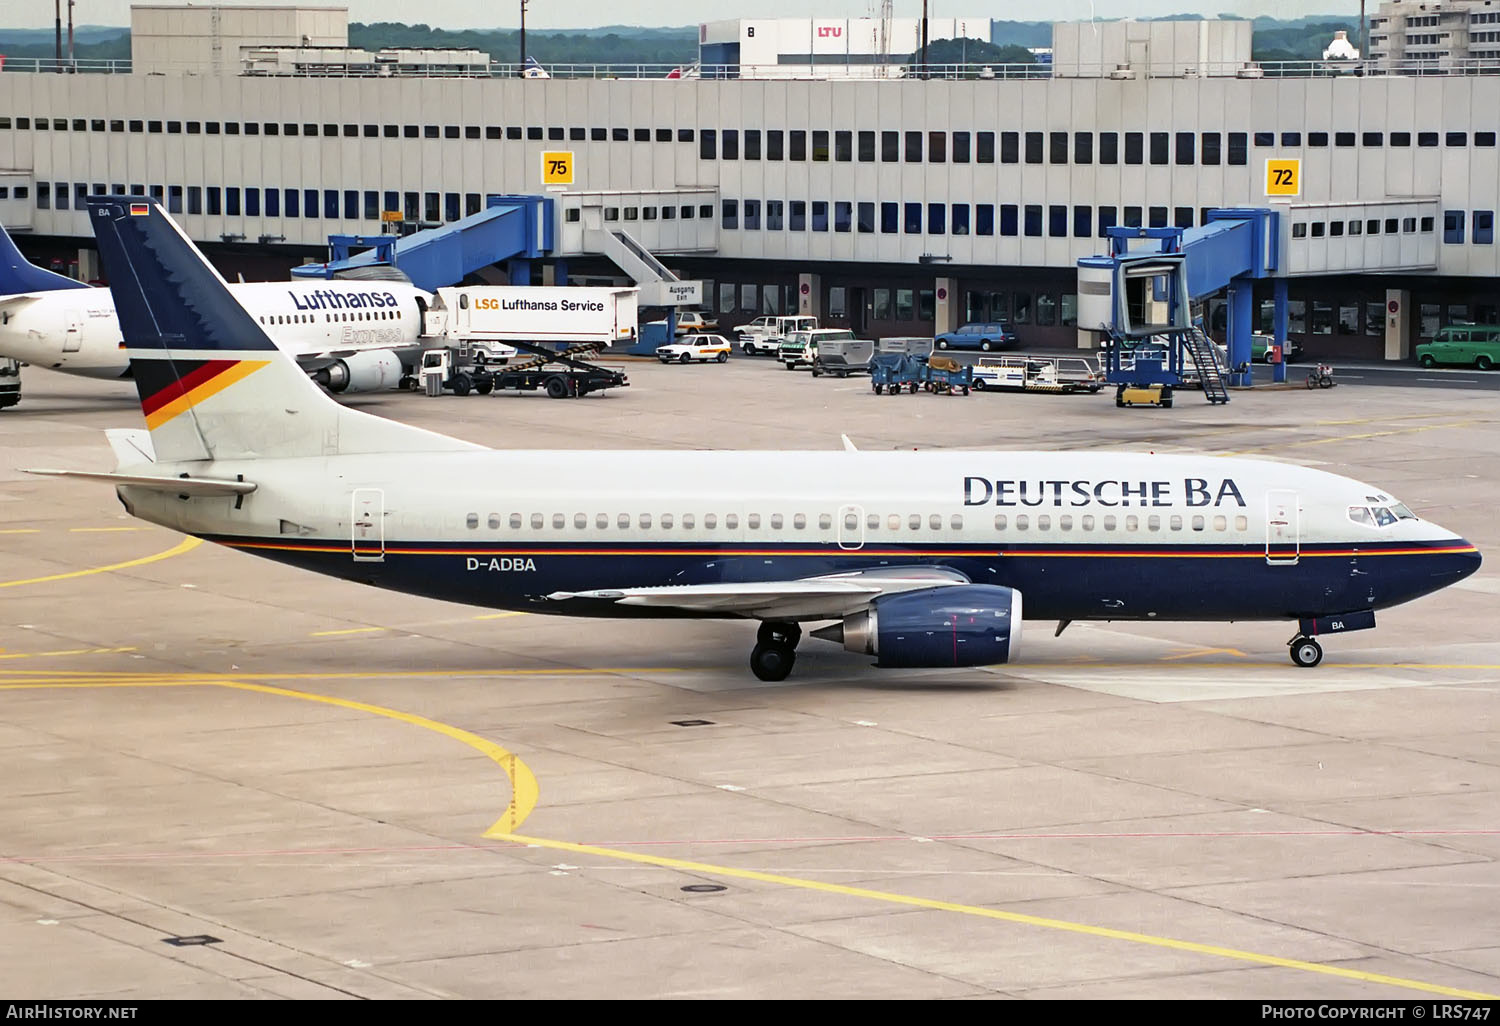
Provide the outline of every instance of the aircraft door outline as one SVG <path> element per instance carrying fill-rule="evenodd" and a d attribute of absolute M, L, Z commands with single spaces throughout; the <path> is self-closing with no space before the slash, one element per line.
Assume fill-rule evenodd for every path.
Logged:
<path fill-rule="evenodd" d="M 383 488 L 356 488 L 351 494 L 351 552 L 353 560 L 359 562 L 370 562 L 383 561 L 385 553 L 384 540 L 384 499 Z"/>
<path fill-rule="evenodd" d="M 80 315 L 75 311 L 69 311 L 66 316 L 67 324 L 65 333 L 63 337 L 63 344 L 62 351 L 66 353 L 79 351 L 81 347 L 82 335 L 82 321 Z"/>
<path fill-rule="evenodd" d="M 1266 563 L 1273 566 L 1296 566 L 1300 559 L 1300 506 L 1297 492 L 1289 490 L 1269 490 L 1266 495 Z"/>
<path fill-rule="evenodd" d="M 856 551 L 863 547 L 865 540 L 864 508 L 855 504 L 846 504 L 839 507 L 836 517 L 839 549 L 847 551 Z"/>

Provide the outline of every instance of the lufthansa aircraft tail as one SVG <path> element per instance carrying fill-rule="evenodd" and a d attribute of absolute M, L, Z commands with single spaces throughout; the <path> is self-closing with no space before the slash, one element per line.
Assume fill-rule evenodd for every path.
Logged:
<path fill-rule="evenodd" d="M 8 233 L 0 226 L 0 297 L 33 292 L 46 292 L 89 287 L 86 284 L 31 264 L 21 253 Z"/>
<path fill-rule="evenodd" d="M 157 462 L 324 456 L 356 453 L 449 451 L 480 448 L 466 442 L 344 408 L 324 394 L 289 356 L 281 351 L 227 289 L 225 281 L 157 204 L 139 196 L 89 196 L 88 207 Z"/>

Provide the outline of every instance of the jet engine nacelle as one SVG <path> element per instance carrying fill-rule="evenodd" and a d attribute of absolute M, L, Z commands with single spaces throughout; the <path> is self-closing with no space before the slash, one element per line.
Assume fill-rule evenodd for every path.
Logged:
<path fill-rule="evenodd" d="M 815 637 L 842 643 L 846 650 L 876 656 L 879 668 L 927 668 L 989 665 L 1012 662 L 1018 654 L 1022 623 L 1022 593 L 999 585 L 958 585 L 877 597 L 868 609 L 846 616 L 842 622 L 812 632 Z"/>
<path fill-rule="evenodd" d="M 405 373 L 401 360 L 389 350 L 358 353 L 338 360 L 313 373 L 314 379 L 336 394 L 346 394 L 395 389 Z"/>

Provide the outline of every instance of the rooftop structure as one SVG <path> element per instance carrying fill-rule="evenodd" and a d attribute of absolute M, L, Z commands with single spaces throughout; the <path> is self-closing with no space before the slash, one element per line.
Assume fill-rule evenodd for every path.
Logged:
<path fill-rule="evenodd" d="M 348 47 L 348 11 L 345 7 L 140 5 L 131 7 L 131 34 L 132 70 L 138 74 L 163 74 L 234 75 L 240 72 L 242 47 Z"/>

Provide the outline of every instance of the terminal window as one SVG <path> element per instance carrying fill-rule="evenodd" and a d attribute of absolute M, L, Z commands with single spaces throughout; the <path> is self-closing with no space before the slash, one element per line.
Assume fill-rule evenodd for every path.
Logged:
<path fill-rule="evenodd" d="M 655 141 L 659 143 L 670 143 L 672 140 L 672 130 L 668 128 L 659 128 L 655 130 Z"/>
<path fill-rule="evenodd" d="M 828 201 L 812 201 L 811 206 L 811 229 L 816 232 L 828 232 Z"/>
<path fill-rule="evenodd" d="M 967 236 L 970 232 L 970 206 L 966 204 L 953 204 L 951 210 L 951 221 L 950 228 L 951 234 L 958 236 Z"/>
<path fill-rule="evenodd" d="M 1175 138 L 1175 163 L 1180 166 L 1193 165 L 1195 161 L 1194 153 L 1196 136 L 1191 132 L 1178 132 Z"/>
<path fill-rule="evenodd" d="M 727 129 L 722 131 L 722 158 L 726 160 L 739 160 L 739 130 Z"/>
<path fill-rule="evenodd" d="M 946 133 L 941 131 L 930 131 L 928 135 L 928 161 L 934 163 L 944 163 L 946 158 Z"/>
<path fill-rule="evenodd" d="M 952 132 L 952 162 L 957 163 L 969 163 L 971 159 L 971 132 Z"/>
<path fill-rule="evenodd" d="M 1025 132 L 1025 163 L 1030 164 L 1040 164 L 1043 160 L 1043 132 Z"/>
<path fill-rule="evenodd" d="M 1417 143 L 1419 147 L 1436 147 L 1438 144 L 1438 133 L 1434 132 L 1420 132 L 1417 136 Z"/>
<path fill-rule="evenodd" d="M 976 162 L 981 163 L 995 163 L 995 132 L 981 131 L 976 134 Z"/>
<path fill-rule="evenodd" d="M 591 141 L 608 141 L 608 129 L 601 127 L 594 127 L 589 130 L 589 136 Z"/>
<path fill-rule="evenodd" d="M 1166 227 L 1168 214 L 1166 206 L 1151 206 L 1148 213 L 1150 227 Z"/>
<path fill-rule="evenodd" d="M 1075 132 L 1074 137 L 1074 163 L 1086 165 L 1093 162 L 1093 135 L 1089 132 Z"/>
<path fill-rule="evenodd" d="M 1042 209 L 1040 205 L 1026 205 L 1024 213 L 1024 225 L 1025 235 L 1029 237 L 1040 237 L 1042 233 Z"/>
<path fill-rule="evenodd" d="M 761 229 L 760 212 L 760 200 L 746 199 L 743 203 L 743 227 L 747 230 L 757 230 Z"/>
<path fill-rule="evenodd" d="M 152 134 L 160 134 L 163 130 L 163 123 L 159 120 L 153 120 L 148 122 L 148 132 Z M 254 134 L 253 132 L 246 134 Z"/>
<path fill-rule="evenodd" d="M 1389 138 L 1390 145 L 1394 147 L 1407 147 L 1411 146 L 1412 140 L 1411 132 L 1391 132 Z"/>
<path fill-rule="evenodd" d="M 929 234 L 944 234 L 946 230 L 946 205 L 942 203 L 929 203 L 927 213 Z"/>
<path fill-rule="evenodd" d="M 851 162 L 853 158 L 853 133 L 849 131 L 835 131 L 834 136 L 834 159 L 839 162 Z"/>
<path fill-rule="evenodd" d="M 1309 132 L 1307 136 L 1307 144 L 1311 147 L 1327 147 L 1329 140 L 1328 132 Z"/>
<path fill-rule="evenodd" d="M 834 205 L 834 232 L 839 233 L 847 233 L 851 231 L 852 215 L 852 203 L 845 201 L 836 201 Z"/>
<path fill-rule="evenodd" d="M 1283 132 L 1281 135 L 1281 145 L 1284 147 L 1300 147 L 1302 144 L 1301 132 Z"/>
<path fill-rule="evenodd" d="M 792 200 L 789 204 L 788 231 L 806 231 L 806 201 Z"/>
<path fill-rule="evenodd" d="M 1351 147 L 1355 145 L 1356 135 L 1354 132 L 1337 132 L 1334 137 L 1335 145 L 1339 147 Z"/>
<path fill-rule="evenodd" d="M 875 131 L 859 131 L 857 136 L 858 150 L 858 161 L 863 162 L 875 162 Z"/>
<path fill-rule="evenodd" d="M 1068 233 L 1068 207 L 1064 205 L 1048 205 L 1048 235 L 1054 237 L 1066 237 Z"/>
<path fill-rule="evenodd" d="M 581 127 L 569 127 L 569 137 L 570 141 L 587 141 L 588 130 Z"/>
<path fill-rule="evenodd" d="M 1000 150 L 1001 162 L 1007 164 L 1017 163 L 1019 159 L 1019 135 L 1015 132 L 1001 132 L 1000 137 Z"/>
<path fill-rule="evenodd" d="M 789 139 L 789 159 L 793 161 L 805 161 L 807 157 L 807 132 L 803 130 L 792 130 L 788 131 Z"/>
<path fill-rule="evenodd" d="M 1114 165 L 1118 163 L 1118 134 L 1114 132 L 1106 132 L 1099 135 L 1099 163 L 1106 165 Z"/>
<path fill-rule="evenodd" d="M 1444 212 L 1444 232 L 1443 243 L 1448 244 L 1462 244 L 1464 240 L 1464 231 L 1465 213 L 1460 210 L 1449 210 Z"/>
<path fill-rule="evenodd" d="M 709 129 L 702 129 L 699 133 L 699 145 L 700 151 L 699 155 L 701 160 L 712 160 L 716 158 L 717 144 L 717 130 Z"/>
<path fill-rule="evenodd" d="M 1270 147 L 1275 145 L 1275 132 L 1256 132 L 1254 135 L 1254 145 L 1258 147 Z"/>
<path fill-rule="evenodd" d="M 651 142 L 651 130 L 646 128 L 636 128 L 633 132 L 634 141 L 641 142 Z"/>
<path fill-rule="evenodd" d="M 523 138 L 523 129 L 519 126 L 506 126 L 505 131 L 505 136 L 507 140 L 518 141 Z"/>
<path fill-rule="evenodd" d="M 1496 132 L 1475 132 L 1473 142 L 1476 147 L 1494 147 L 1496 144 Z"/>
<path fill-rule="evenodd" d="M 1247 134 L 1242 132 L 1233 132 L 1228 134 L 1228 164 L 1236 166 L 1242 166 L 1247 164 L 1248 158 Z"/>
<path fill-rule="evenodd" d="M 1143 163 L 1144 153 L 1144 135 L 1139 132 L 1126 132 L 1125 137 L 1125 164 L 1130 165 L 1138 165 Z"/>
<path fill-rule="evenodd" d="M 1492 245 L 1494 240 L 1494 210 L 1474 210 L 1473 215 L 1473 243 L 1477 245 Z"/>
<path fill-rule="evenodd" d="M 623 142 L 629 141 L 630 135 L 628 128 L 618 127 L 611 129 L 611 140 Z"/>
<path fill-rule="evenodd" d="M 677 131 L 677 142 L 683 142 L 690 143 L 694 141 L 694 131 L 690 128 L 679 128 Z"/>
<path fill-rule="evenodd" d="M 766 130 L 766 160 L 771 161 L 784 161 L 784 140 L 785 136 L 783 130 Z"/>
<path fill-rule="evenodd" d="M 859 202 L 856 209 L 858 232 L 862 234 L 871 234 L 875 232 L 875 204 L 871 202 Z"/>
<path fill-rule="evenodd" d="M 1151 132 L 1150 137 L 1150 164 L 1155 165 L 1165 165 L 1169 163 L 1168 154 L 1168 132 Z"/>
<path fill-rule="evenodd" d="M 884 130 L 881 134 L 881 162 L 895 162 L 899 160 L 900 154 L 900 137 L 898 132 Z"/>
<path fill-rule="evenodd" d="M 1073 236 L 1080 238 L 1086 238 L 1092 236 L 1092 210 L 1090 206 L 1084 205 L 1075 205 L 1073 209 Z"/>
<path fill-rule="evenodd" d="M 882 234 L 897 234 L 900 226 L 900 215 L 899 204 L 892 202 L 881 202 L 880 207 L 881 221 L 880 225 Z"/>
<path fill-rule="evenodd" d="M 1049 136 L 1049 163 L 1056 164 L 1066 164 L 1068 160 L 1068 132 L 1051 132 Z"/>
<path fill-rule="evenodd" d="M 186 134 L 200 134 L 201 130 L 201 124 L 196 121 L 186 122 Z"/>
<path fill-rule="evenodd" d="M 994 204 L 975 204 L 975 234 L 982 236 L 994 236 Z"/>
<path fill-rule="evenodd" d="M 817 162 L 826 162 L 830 159 L 829 140 L 829 132 L 825 130 L 812 131 L 812 161 Z"/>
<path fill-rule="evenodd" d="M 1221 133 L 1204 133 L 1201 142 L 1201 163 L 1208 166 L 1219 165 L 1221 161 Z"/>
<path fill-rule="evenodd" d="M 1462 147 L 1467 145 L 1467 132 L 1458 131 L 1445 133 L 1445 145 L 1449 147 Z"/>
<path fill-rule="evenodd" d="M 1142 227 L 1142 208 L 1138 206 L 1126 206 L 1124 209 L 1124 226 L 1129 227 Z"/>
<path fill-rule="evenodd" d="M 761 156 L 761 130 L 747 129 L 744 132 L 744 141 L 743 156 L 745 160 L 759 160 Z"/>
<path fill-rule="evenodd" d="M 1189 228 L 1193 226 L 1194 216 L 1194 212 L 1192 207 L 1175 207 L 1173 213 L 1173 223 L 1174 227 L 1183 228 Z"/>
<path fill-rule="evenodd" d="M 783 231 L 783 223 L 785 203 L 780 200 L 767 200 L 765 205 L 766 219 L 766 230 Z"/>

